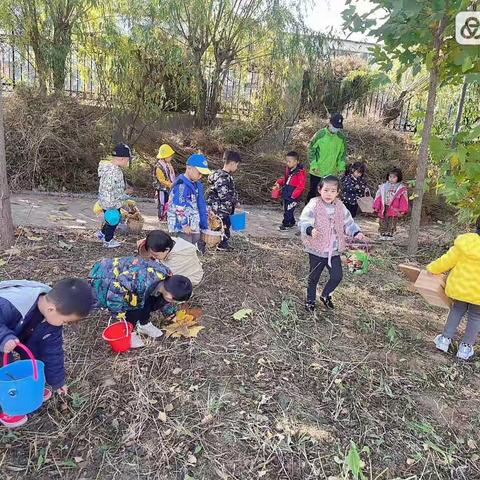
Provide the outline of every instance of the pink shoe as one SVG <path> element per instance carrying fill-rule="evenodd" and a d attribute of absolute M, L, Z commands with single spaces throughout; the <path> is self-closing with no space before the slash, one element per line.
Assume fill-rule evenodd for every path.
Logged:
<path fill-rule="evenodd" d="M 44 389 L 43 401 L 45 402 L 49 400 L 52 396 L 53 394 L 51 390 L 47 388 Z"/>
<path fill-rule="evenodd" d="M 0 413 L 0 423 L 4 425 L 5 427 L 10 428 L 15 428 L 19 427 L 23 425 L 27 422 L 28 418 L 27 415 L 10 416 L 4 413 Z"/>

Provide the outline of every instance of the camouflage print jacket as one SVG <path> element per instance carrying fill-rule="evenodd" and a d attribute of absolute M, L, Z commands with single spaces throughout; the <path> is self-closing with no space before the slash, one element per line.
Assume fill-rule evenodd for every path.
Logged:
<path fill-rule="evenodd" d="M 238 202 L 238 198 L 234 180 L 231 174 L 223 170 L 217 170 L 209 176 L 208 180 L 209 188 L 207 194 L 207 203 L 208 205 L 214 213 L 221 216 L 230 215 L 234 213 L 235 207 Z"/>

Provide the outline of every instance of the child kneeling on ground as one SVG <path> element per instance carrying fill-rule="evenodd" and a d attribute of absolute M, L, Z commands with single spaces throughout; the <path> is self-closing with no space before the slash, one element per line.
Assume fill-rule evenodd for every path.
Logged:
<path fill-rule="evenodd" d="M 299 224 L 305 249 L 309 256 L 310 269 L 309 270 L 306 309 L 311 312 L 315 311 L 316 301 L 316 291 L 322 271 L 327 267 L 330 277 L 321 294 L 321 299 L 326 309 L 334 309 L 331 296 L 342 280 L 343 274 L 341 260 L 341 254 L 346 250 L 346 235 L 364 241 L 368 240 L 354 221 L 349 211 L 338 198 L 340 191 L 340 180 L 334 176 L 328 176 L 321 179 L 318 188 L 319 196 L 310 200 L 301 213 Z"/>
<path fill-rule="evenodd" d="M 21 358 L 26 358 L 25 352 L 16 346 L 20 342 L 30 349 L 35 358 L 44 363 L 46 381 L 53 390 L 63 394 L 67 393 L 64 363 L 63 338 L 63 326 L 80 320 L 88 315 L 93 305 L 93 297 L 90 285 L 86 281 L 74 278 L 62 280 L 56 283 L 53 288 L 38 282 L 22 280 L 16 280 L 0 282 L 0 351 L 9 354 L 14 351 L 18 353 Z M 27 421 L 27 415 L 11 416 L 0 412 L 0 423 L 10 428 L 21 426 Z M 46 388 L 44 392 L 44 402 L 52 396 L 52 391 Z"/>
<path fill-rule="evenodd" d="M 146 238 L 137 242 L 138 253 L 144 260 L 155 260 L 167 266 L 174 275 L 182 275 L 191 280 L 193 286 L 199 285 L 203 277 L 203 271 L 202 266 L 197 254 L 198 250 L 194 245 L 181 238 L 173 238 L 166 232 L 159 230 L 154 230 L 149 232 Z"/>
<path fill-rule="evenodd" d="M 124 314 L 127 321 L 137 327 L 137 333 L 144 334 L 152 338 L 159 338 L 164 334 L 161 330 L 151 323 L 150 318 L 152 312 L 160 310 L 166 319 L 176 314 L 177 309 L 173 302 L 182 302 L 188 300 L 192 293 L 192 282 L 187 278 L 180 275 L 171 275 L 171 271 L 164 265 L 152 260 L 145 260 L 139 257 L 131 256 L 111 259 L 103 259 L 94 265 L 89 275 L 96 301 L 96 307 L 107 308 L 114 315 Z M 140 348 L 146 344 L 133 331 L 131 348 Z"/>
<path fill-rule="evenodd" d="M 446 272 L 450 272 L 446 282 L 445 294 L 454 301 L 449 314 L 443 333 L 435 338 L 436 347 L 443 352 L 447 352 L 463 317 L 467 316 L 468 321 L 464 335 L 457 352 L 457 357 L 466 361 L 474 355 L 474 347 L 480 331 L 480 216 L 476 223 L 476 233 L 469 233 L 458 236 L 455 240 L 454 244 L 447 253 L 427 266 L 427 271 L 436 275 Z"/>

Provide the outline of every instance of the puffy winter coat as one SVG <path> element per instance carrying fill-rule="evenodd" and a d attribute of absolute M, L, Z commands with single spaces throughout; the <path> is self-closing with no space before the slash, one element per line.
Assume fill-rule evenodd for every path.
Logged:
<path fill-rule="evenodd" d="M 181 174 L 176 179 L 172 187 L 169 198 L 169 207 L 167 216 L 169 232 L 182 232 L 184 227 L 189 226 L 193 232 L 200 232 L 201 229 L 208 229 L 208 218 L 207 207 L 204 195 L 203 185 L 201 181 L 193 182 L 185 175 Z"/>
<path fill-rule="evenodd" d="M 389 217 L 399 217 L 405 215 L 409 212 L 408 191 L 404 185 L 400 184 L 391 200 L 389 205 L 386 205 L 386 199 L 388 192 L 389 186 L 388 182 L 379 187 L 376 196 L 373 207 L 380 218 Z"/>
<path fill-rule="evenodd" d="M 109 160 L 104 160 L 99 163 L 98 169 L 99 185 L 98 198 L 100 205 L 104 210 L 113 209 L 120 209 L 123 203 L 128 197 L 125 191 L 125 182 L 123 172 L 119 166 L 114 164 Z"/>
<path fill-rule="evenodd" d="M 63 327 L 50 325 L 39 311 L 37 306 L 39 295 L 50 292 L 50 287 L 41 283 L 30 281 L 12 281 L 0 282 L 0 351 L 2 351 L 7 341 L 17 339 L 27 346 L 38 360 L 44 362 L 46 382 L 55 389 L 65 386 L 64 352 L 63 347 Z M 26 358 L 25 351 L 18 349 L 21 358 Z"/>
<path fill-rule="evenodd" d="M 458 236 L 455 240 L 454 244 L 447 253 L 427 266 L 427 270 L 433 274 L 439 274 L 450 271 L 447 279 L 445 292 L 447 296 L 455 300 L 463 301 L 471 304 L 480 305 L 480 235 L 476 233 L 469 233 Z"/>
<path fill-rule="evenodd" d="M 89 276 L 97 302 L 97 306 L 107 308 L 112 312 L 119 313 L 143 308 L 146 299 L 153 294 L 161 282 L 171 275 L 171 271 L 164 265 L 153 260 L 146 260 L 139 257 L 132 256 L 126 257 L 104 259 L 96 263 L 90 272 Z"/>
<path fill-rule="evenodd" d="M 303 165 L 299 164 L 294 169 L 286 168 L 284 177 L 277 180 L 278 185 L 282 186 L 282 198 L 287 201 L 292 200 L 298 200 L 302 195 L 305 189 L 306 183 L 306 172 Z"/>

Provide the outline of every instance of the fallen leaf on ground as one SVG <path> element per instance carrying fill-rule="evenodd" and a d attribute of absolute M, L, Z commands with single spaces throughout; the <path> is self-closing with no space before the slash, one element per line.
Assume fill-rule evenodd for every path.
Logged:
<path fill-rule="evenodd" d="M 172 373 L 174 374 L 172 375 L 179 375 L 182 371 L 182 369 L 177 367 L 177 368 L 174 369 Z"/>
<path fill-rule="evenodd" d="M 194 465 L 197 463 L 197 459 L 194 455 L 190 454 L 189 456 L 188 454 L 187 461 L 188 463 Z"/>
<path fill-rule="evenodd" d="M 166 422 L 167 418 L 166 413 L 162 411 L 160 411 L 158 415 L 158 419 L 163 422 Z"/>
<path fill-rule="evenodd" d="M 5 260 L 1 259 L 0 260 L 0 267 L 4 266 L 4 264 L 5 266 L 7 262 Z"/>
<path fill-rule="evenodd" d="M 171 337 L 176 338 L 184 337 L 187 338 L 192 338 L 197 337 L 198 333 L 206 327 L 197 324 L 197 320 L 193 316 L 188 314 L 184 310 L 180 310 L 176 315 L 173 322 L 165 328 L 167 338 Z"/>
<path fill-rule="evenodd" d="M 4 251 L 5 256 L 6 255 L 11 255 L 9 256 L 15 255 L 19 255 L 22 253 L 20 249 L 17 247 L 11 247 L 11 248 Z"/>
<path fill-rule="evenodd" d="M 37 236 L 27 236 L 27 239 L 31 241 L 42 241 L 43 239 L 43 237 Z"/>
<path fill-rule="evenodd" d="M 83 461 L 83 458 L 78 456 L 79 457 L 74 457 L 74 461 L 77 463 L 79 463 Z"/>
<path fill-rule="evenodd" d="M 172 404 L 167 404 L 165 407 L 165 411 L 168 412 L 174 411 L 173 410 L 174 408 Z"/>
<path fill-rule="evenodd" d="M 60 247 L 68 251 L 70 251 L 73 247 L 73 245 L 68 243 L 61 240 L 60 239 L 58 243 Z"/>
<path fill-rule="evenodd" d="M 242 309 L 233 314 L 233 319 L 238 320 L 242 320 L 252 315 L 253 314 L 253 310 L 251 309 Z"/>

